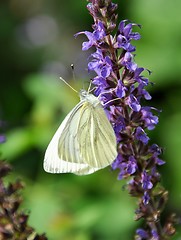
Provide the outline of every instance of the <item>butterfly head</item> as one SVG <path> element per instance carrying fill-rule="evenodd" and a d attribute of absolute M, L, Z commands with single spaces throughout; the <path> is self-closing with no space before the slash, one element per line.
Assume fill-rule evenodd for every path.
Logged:
<path fill-rule="evenodd" d="M 86 90 L 82 89 L 80 91 L 80 98 L 83 99 L 89 96 L 90 95 Z"/>

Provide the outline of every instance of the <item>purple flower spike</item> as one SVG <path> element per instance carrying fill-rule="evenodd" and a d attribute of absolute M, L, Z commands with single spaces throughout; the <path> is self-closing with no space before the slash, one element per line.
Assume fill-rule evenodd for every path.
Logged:
<path fill-rule="evenodd" d="M 134 32 L 134 28 L 140 27 L 140 25 L 124 20 L 117 24 L 117 12 L 116 14 L 117 5 L 110 0 L 89 0 L 87 7 L 94 20 L 93 28 L 93 32 L 84 31 L 77 34 L 85 34 L 88 39 L 83 45 L 82 50 L 87 50 L 93 46 L 94 51 L 89 60 L 88 67 L 88 71 L 92 71 L 96 74 L 92 81 L 95 87 L 95 95 L 99 97 L 104 106 L 105 111 L 114 129 L 117 141 L 118 156 L 112 164 L 112 170 L 119 169 L 118 179 L 128 179 L 127 186 L 130 195 L 138 198 L 138 208 L 135 212 L 136 216 L 136 220 L 145 219 L 145 229 L 138 229 L 136 232 L 136 240 L 153 239 L 151 240 L 164 239 L 169 239 L 168 222 L 162 223 L 159 220 L 166 201 L 167 192 L 160 186 L 160 175 L 157 168 L 166 163 L 159 157 L 162 152 L 160 147 L 155 144 L 150 145 L 150 140 L 148 136 L 150 130 L 153 130 L 158 123 L 158 115 L 159 111 L 153 107 L 142 105 L 152 98 L 146 88 L 150 83 L 148 78 L 142 74 L 145 73 L 149 76 L 151 72 L 143 67 L 139 67 L 134 60 L 136 48 L 132 42 L 141 39 L 139 32 Z M 171 227 L 174 223 L 174 219 L 168 221 Z"/>

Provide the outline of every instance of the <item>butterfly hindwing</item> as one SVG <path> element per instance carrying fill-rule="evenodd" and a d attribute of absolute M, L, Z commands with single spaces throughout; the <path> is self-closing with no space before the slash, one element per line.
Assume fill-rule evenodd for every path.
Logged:
<path fill-rule="evenodd" d="M 89 116 L 87 119 L 87 123 L 81 132 L 80 139 L 84 141 L 80 141 L 80 147 L 81 155 L 86 163 L 90 166 L 94 168 L 103 168 L 111 164 L 116 157 L 117 156 L 116 145 L 116 138 L 112 127 L 103 109 L 101 104 L 99 104 L 99 105 L 95 107 L 93 106 L 89 106 Z"/>

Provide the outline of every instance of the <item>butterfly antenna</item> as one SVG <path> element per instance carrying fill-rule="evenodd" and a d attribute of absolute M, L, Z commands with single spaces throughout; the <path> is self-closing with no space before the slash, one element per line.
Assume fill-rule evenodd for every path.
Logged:
<path fill-rule="evenodd" d="M 89 86 L 87 92 L 89 93 L 93 90 L 90 90 L 92 82 L 92 80 L 90 80 Z"/>
<path fill-rule="evenodd" d="M 95 90 L 96 90 L 96 87 L 94 87 L 88 92 L 90 93 Z"/>
<path fill-rule="evenodd" d="M 73 62 L 70 66 L 71 66 L 72 71 L 72 75 L 74 82 L 75 80 L 75 70 Z"/>
<path fill-rule="evenodd" d="M 60 79 L 61 80 L 68 86 L 75 92 L 78 93 L 71 85 L 69 85 L 61 76 Z"/>

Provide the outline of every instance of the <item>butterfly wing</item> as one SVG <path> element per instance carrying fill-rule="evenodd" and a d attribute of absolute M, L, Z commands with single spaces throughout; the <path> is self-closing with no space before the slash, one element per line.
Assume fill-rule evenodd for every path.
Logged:
<path fill-rule="evenodd" d="M 44 161 L 44 171 L 52 173 L 67 173 L 65 172 L 79 173 L 81 176 L 81 172 L 85 172 L 88 174 L 93 172 L 87 164 L 85 164 L 80 154 L 80 148 L 77 137 L 79 129 L 79 123 L 81 116 L 83 113 L 82 109 L 85 103 L 84 101 L 80 101 L 72 110 L 66 117 L 54 135 L 46 150 Z"/>
<path fill-rule="evenodd" d="M 74 173 L 78 175 L 84 175 L 92 173 L 111 164 L 115 159 L 117 155 L 116 144 L 116 139 L 115 134 L 111 125 L 103 109 L 101 104 L 96 99 L 96 105 L 91 101 L 83 100 L 73 108 L 73 109 L 66 117 L 62 123 L 53 137 L 45 153 L 44 166 L 45 171 L 52 173 L 64 173 L 69 172 Z"/>
<path fill-rule="evenodd" d="M 80 143 L 80 153 L 84 162 L 88 164 L 92 170 L 92 171 L 96 171 L 109 165 L 114 161 L 117 155 L 117 143 L 115 134 L 113 129 L 109 121 L 101 104 L 95 106 L 89 103 L 86 104 L 90 104 L 85 111 L 86 114 L 84 114 L 81 120 L 80 126 L 81 126 L 79 133 Z"/>

